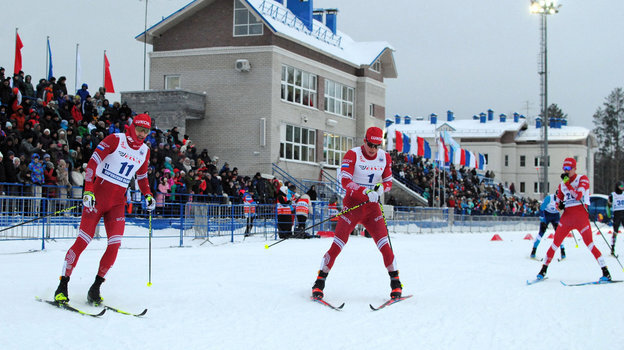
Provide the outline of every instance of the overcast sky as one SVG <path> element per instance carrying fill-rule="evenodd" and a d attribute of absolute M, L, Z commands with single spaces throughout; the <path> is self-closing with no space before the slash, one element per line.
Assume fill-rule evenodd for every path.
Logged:
<path fill-rule="evenodd" d="M 395 50 L 398 78 L 388 80 L 386 115 L 428 116 L 431 112 L 444 116 L 447 110 L 453 110 L 458 118 L 467 118 L 491 108 L 498 114 L 518 112 L 533 117 L 539 112 L 540 81 L 538 74 L 540 31 L 540 17 L 529 12 L 530 0 L 314 0 L 314 8 L 339 8 L 337 28 L 358 41 L 387 41 Z M 16 26 L 23 42 L 23 70 L 35 80 L 45 76 L 46 36 L 50 36 L 55 76 L 66 75 L 70 86 L 75 83 L 75 45 L 79 42 L 83 82 L 88 83 L 92 92 L 103 84 L 103 53 L 106 49 L 116 91 L 143 90 L 143 44 L 133 38 L 144 30 L 145 0 L 70 1 L 66 0 L 22 0 L 4 3 L 5 15 L 0 33 L 0 41 L 6 49 L 0 51 L 0 63 L 10 74 L 13 69 Z M 624 86 L 624 0 L 560 0 L 561 11 L 548 19 L 549 102 L 558 104 L 569 117 L 570 124 L 593 128 L 592 115 L 614 88 Z M 148 0 L 148 27 L 190 2 L 190 0 Z M 111 99 L 118 100 L 120 94 L 114 94 Z"/>

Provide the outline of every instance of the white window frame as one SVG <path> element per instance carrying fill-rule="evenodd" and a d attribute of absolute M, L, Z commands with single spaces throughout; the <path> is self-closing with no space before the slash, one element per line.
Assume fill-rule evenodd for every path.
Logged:
<path fill-rule="evenodd" d="M 337 82 L 327 79 L 326 78 L 325 83 L 324 99 L 325 105 L 325 111 L 329 113 L 353 119 L 355 119 L 355 89 Z"/>
<path fill-rule="evenodd" d="M 381 73 L 381 64 L 379 59 L 375 61 L 370 67 L 371 70 L 378 73 Z"/>
<path fill-rule="evenodd" d="M 281 99 L 282 101 L 296 104 L 308 107 L 314 108 L 317 100 L 317 95 L 318 79 L 317 75 L 286 65 L 282 65 L 281 72 Z"/>
<path fill-rule="evenodd" d="M 249 11 L 242 3 L 240 0 L 234 0 L 233 15 L 233 37 L 254 36 L 263 35 L 263 30 L 264 26 L 262 22 L 257 19 L 254 14 Z M 252 34 L 252 30 L 255 31 Z"/>
<path fill-rule="evenodd" d="M 316 163 L 316 130 L 287 124 L 282 124 L 280 130 L 280 159 L 292 161 L 299 161 L 309 163 Z"/>
<path fill-rule="evenodd" d="M 337 167 L 340 166 L 342 160 L 346 152 L 354 147 L 355 140 L 353 137 L 349 137 L 340 135 L 332 134 L 325 132 L 323 135 L 323 158 L 325 163 L 329 166 L 333 166 Z"/>
<path fill-rule="evenodd" d="M 164 78 L 164 87 L 166 90 L 179 89 L 181 88 L 181 76 L 179 75 L 165 75 Z M 177 86 L 171 87 L 170 84 L 171 84 L 170 81 L 172 78 L 177 78 L 178 82 Z"/>

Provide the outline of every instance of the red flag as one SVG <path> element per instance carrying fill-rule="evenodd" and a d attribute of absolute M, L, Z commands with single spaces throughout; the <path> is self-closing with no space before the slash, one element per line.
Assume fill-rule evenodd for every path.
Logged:
<path fill-rule="evenodd" d="M 403 150 L 403 141 L 402 134 L 400 131 L 396 131 L 395 129 L 395 148 L 398 152 L 402 152 Z"/>
<path fill-rule="evenodd" d="M 18 74 L 22 69 L 22 60 L 21 49 L 23 48 L 23 44 L 19 35 L 16 30 L 16 38 L 15 55 L 14 70 L 14 74 Z"/>
<path fill-rule="evenodd" d="M 110 65 L 105 52 L 104 57 L 105 74 L 104 81 L 104 86 L 107 93 L 114 93 L 114 86 L 112 80 L 112 78 L 109 69 Z"/>

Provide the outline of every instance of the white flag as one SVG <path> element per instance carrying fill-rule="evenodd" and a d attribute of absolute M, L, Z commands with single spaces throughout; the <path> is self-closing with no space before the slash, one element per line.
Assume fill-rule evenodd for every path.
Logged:
<path fill-rule="evenodd" d="M 76 91 L 80 90 L 82 85 L 81 80 L 82 80 L 81 75 L 81 61 L 79 52 L 78 47 L 78 43 L 76 46 L 76 70 L 75 89 Z"/>

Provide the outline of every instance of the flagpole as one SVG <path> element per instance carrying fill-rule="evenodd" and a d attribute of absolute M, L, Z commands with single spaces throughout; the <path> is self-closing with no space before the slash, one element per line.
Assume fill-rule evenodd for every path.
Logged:
<path fill-rule="evenodd" d="M 18 31 L 18 27 L 16 27 L 15 30 L 15 49 L 16 47 L 15 57 L 17 57 L 17 45 Z M 10 81 L 11 81 L 10 86 L 13 87 L 14 85 L 14 74 L 18 72 L 15 72 L 16 65 L 15 67 L 15 65 L 16 63 L 14 58 L 14 71 Z"/>
<path fill-rule="evenodd" d="M 104 50 L 103 57 L 103 80 L 102 86 L 105 87 L 106 85 L 106 78 L 105 80 L 106 74 L 106 50 Z"/>
<path fill-rule="evenodd" d="M 144 30 L 144 57 L 143 78 L 143 90 L 146 90 L 146 52 L 147 32 L 147 18 L 148 4 L 148 0 L 145 0 L 145 9 Z"/>
<path fill-rule="evenodd" d="M 49 74 L 49 36 L 47 36 L 46 41 L 46 51 L 45 55 L 46 59 L 45 68 L 45 74 L 47 78 Z"/>
<path fill-rule="evenodd" d="M 76 61 L 75 68 L 75 81 L 74 88 L 76 89 L 78 85 L 78 55 L 79 43 L 77 43 L 76 46 L 75 63 Z"/>

